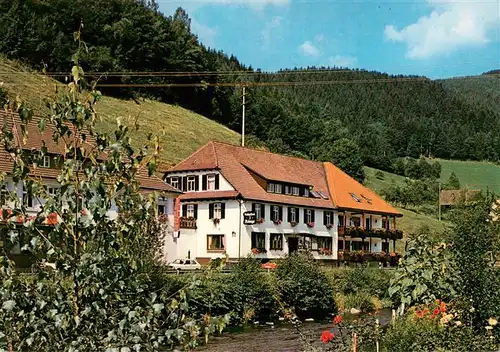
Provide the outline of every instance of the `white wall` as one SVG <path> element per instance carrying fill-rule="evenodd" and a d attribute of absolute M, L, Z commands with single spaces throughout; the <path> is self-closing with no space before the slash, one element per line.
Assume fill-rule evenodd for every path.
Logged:
<path fill-rule="evenodd" d="M 266 220 L 263 224 L 243 225 L 243 212 L 252 210 L 252 201 L 245 201 L 241 208 L 241 244 L 239 238 L 240 210 L 238 200 L 225 200 L 226 208 L 225 219 L 221 219 L 219 225 L 214 225 L 209 216 L 209 205 L 212 201 L 197 202 L 198 210 L 197 229 L 180 229 L 181 234 L 176 244 L 176 249 L 171 251 L 176 253 L 178 258 L 186 257 L 189 250 L 191 258 L 214 258 L 223 256 L 225 254 L 207 250 L 207 235 L 218 234 L 225 235 L 225 246 L 227 255 L 231 258 L 237 258 L 239 254 L 243 257 L 251 253 L 251 232 L 263 232 L 267 235 L 265 242 L 267 253 L 257 255 L 257 257 L 278 258 L 289 253 L 287 239 L 289 235 L 308 234 L 332 238 L 332 256 L 316 256 L 325 259 L 337 259 L 337 217 L 334 211 L 334 225 L 329 231 L 323 224 L 323 210 L 316 209 L 314 228 L 309 228 L 303 222 L 303 208 L 299 208 L 300 216 L 298 226 L 292 227 L 287 220 L 287 207 L 283 205 L 283 223 L 276 226 L 269 218 L 271 204 L 266 204 Z M 273 232 L 284 234 L 282 251 L 270 251 L 270 236 Z"/>

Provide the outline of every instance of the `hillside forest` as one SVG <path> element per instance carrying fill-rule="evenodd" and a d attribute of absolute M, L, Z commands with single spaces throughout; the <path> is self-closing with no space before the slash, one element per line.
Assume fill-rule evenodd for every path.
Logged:
<path fill-rule="evenodd" d="M 500 161 L 500 114 L 495 93 L 499 80 L 494 71 L 487 75 L 462 79 L 457 82 L 437 81 L 415 76 L 393 76 L 379 72 L 328 67 L 293 68 L 271 73 L 260 71 L 240 62 L 236 57 L 202 45 L 192 32 L 188 15 L 181 7 L 172 15 L 162 14 L 154 0 L 47 0 L 42 2 L 33 0 L 0 0 L 0 53 L 11 59 L 20 60 L 37 70 L 42 70 L 63 81 L 75 50 L 73 34 L 83 24 L 82 33 L 87 49 L 80 61 L 88 76 L 99 79 L 99 89 L 105 94 L 124 99 L 134 99 L 138 104 L 143 97 L 189 108 L 240 132 L 241 127 L 242 89 L 231 83 L 247 85 L 247 129 L 249 143 L 267 146 L 271 151 L 336 162 L 357 179 L 364 179 L 362 164 L 393 172 L 399 158 L 424 156 L 464 160 Z M 493 98 L 462 89 L 486 85 Z"/>

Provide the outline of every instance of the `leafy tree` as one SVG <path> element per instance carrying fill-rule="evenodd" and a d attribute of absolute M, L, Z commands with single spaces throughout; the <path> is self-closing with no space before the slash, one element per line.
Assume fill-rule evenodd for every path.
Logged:
<path fill-rule="evenodd" d="M 158 194 L 142 195 L 136 175 L 142 169 L 148 170 L 151 176 L 155 170 L 155 160 L 159 145 L 152 137 L 142 149 L 135 150 L 130 146 L 129 128 L 118 121 L 117 128 L 112 135 L 96 132 L 95 125 L 98 117 L 95 107 L 102 95 L 90 85 L 88 91 L 82 90 L 84 71 L 78 64 L 80 50 L 73 58 L 76 62 L 72 69 L 71 81 L 57 99 L 46 103 L 51 113 L 34 122 L 30 110 L 20 102 L 12 102 L 11 107 L 20 114 L 20 137 L 7 123 L 2 126 L 1 143 L 12 156 L 13 168 L 11 176 L 15 184 L 21 184 L 27 193 L 46 201 L 34 217 L 28 217 L 27 207 L 12 190 L 9 194 L 12 209 L 3 211 L 0 233 L 3 243 L 0 272 L 0 349 L 39 351 L 55 350 L 60 351 L 107 351 L 158 350 L 161 346 L 191 348 L 197 345 L 199 336 L 206 336 L 225 325 L 227 318 L 206 317 L 202 322 L 187 314 L 186 288 L 172 293 L 167 278 L 160 283 L 153 281 L 154 273 L 150 271 L 157 248 L 149 247 L 159 229 L 156 216 Z M 45 145 L 38 151 L 26 150 L 16 143 L 25 143 L 29 137 L 27 125 L 37 121 L 40 132 L 49 127 L 54 141 L 63 145 L 65 153 L 57 180 L 60 186 L 55 195 L 48 196 L 46 188 L 42 181 L 32 176 L 33 165 L 40 162 L 48 152 Z M 9 256 L 10 251 L 17 243 L 38 262 L 56 263 L 56 270 L 48 272 L 35 264 L 29 276 L 19 274 Z M 108 211 L 113 203 L 121 210 L 118 218 L 109 217 Z M 45 226 L 43 220 L 57 216 L 57 225 Z M 85 46 L 80 42 L 81 51 Z"/>
<path fill-rule="evenodd" d="M 453 190 L 457 190 L 461 188 L 461 185 L 458 176 L 453 172 L 452 172 L 445 186 L 446 186 L 447 189 Z"/>
<path fill-rule="evenodd" d="M 319 159 L 325 161 L 330 161 L 352 177 L 361 182 L 363 182 L 365 175 L 363 167 L 363 160 L 358 146 L 354 141 L 344 138 L 342 138 L 325 148 L 319 156 Z"/>

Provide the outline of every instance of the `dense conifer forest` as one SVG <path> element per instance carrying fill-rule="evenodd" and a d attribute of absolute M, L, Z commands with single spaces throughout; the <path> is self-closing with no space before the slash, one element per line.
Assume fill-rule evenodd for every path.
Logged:
<path fill-rule="evenodd" d="M 413 76 L 392 76 L 378 72 L 319 67 L 297 68 L 271 73 L 262 72 L 242 63 L 235 57 L 202 45 L 191 31 L 189 15 L 180 8 L 171 16 L 161 13 L 155 1 L 137 0 L 0 0 L 0 53 L 12 59 L 18 59 L 39 70 L 43 69 L 62 80 L 70 64 L 75 47 L 73 34 L 83 22 L 83 38 L 88 48 L 87 54 L 80 59 L 86 71 L 101 84 L 113 85 L 99 88 L 106 94 L 125 99 L 146 97 L 186 107 L 239 131 L 241 118 L 241 89 L 229 83 L 247 82 L 247 131 L 250 142 L 264 144 L 273 151 L 298 155 L 321 160 L 344 161 L 347 153 L 353 157 L 345 168 L 358 168 L 362 164 L 392 171 L 395 157 L 424 155 L 445 158 L 499 161 L 500 155 L 500 111 L 497 91 L 500 82 L 494 71 L 481 76 L 449 82 Z M 353 175 L 362 179 L 354 170 Z M 169 84 L 188 85 L 180 87 Z"/>

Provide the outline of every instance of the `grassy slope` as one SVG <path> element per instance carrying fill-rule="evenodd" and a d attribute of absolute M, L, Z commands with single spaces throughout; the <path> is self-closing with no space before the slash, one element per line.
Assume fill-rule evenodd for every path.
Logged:
<path fill-rule="evenodd" d="M 122 100 L 109 97 L 103 97 L 102 101 L 98 104 L 97 109 L 103 119 L 101 127 L 108 129 L 112 129 L 117 117 L 133 120 L 137 118 L 140 126 L 139 132 L 134 132 L 134 141 L 136 145 L 145 140 L 149 133 L 160 136 L 163 149 L 161 157 L 164 167 L 174 164 L 184 159 L 199 147 L 211 140 L 217 140 L 232 143 L 239 143 L 239 134 L 207 118 L 180 107 L 153 101 L 145 101 L 138 104 L 133 101 Z M 3 86 L 12 97 L 19 96 L 38 112 L 44 111 L 43 98 L 54 94 L 56 84 L 54 80 L 32 72 L 21 65 L 6 59 L 0 56 L 0 83 L 3 82 Z"/>
<path fill-rule="evenodd" d="M 426 225 L 434 232 L 442 232 L 448 226 L 448 222 L 440 222 L 437 218 L 423 214 L 420 214 L 413 211 L 401 208 L 397 208 L 403 215 L 403 217 L 397 220 L 398 227 L 406 234 L 414 232 L 424 225 Z M 375 174 L 378 170 L 371 168 L 365 167 L 366 177 L 365 185 L 378 193 L 383 189 L 387 187 L 392 183 L 400 184 L 404 182 L 404 177 L 386 172 L 383 172 L 384 176 L 384 180 L 376 179 Z"/>
<path fill-rule="evenodd" d="M 481 189 L 485 190 L 488 189 L 500 195 L 500 166 L 490 163 L 485 162 L 465 161 L 439 160 L 442 167 L 441 181 L 446 182 L 450 176 L 451 172 L 455 172 L 461 182 L 461 186 L 465 186 L 471 189 Z"/>

